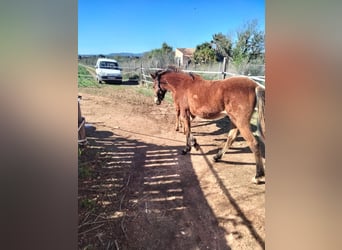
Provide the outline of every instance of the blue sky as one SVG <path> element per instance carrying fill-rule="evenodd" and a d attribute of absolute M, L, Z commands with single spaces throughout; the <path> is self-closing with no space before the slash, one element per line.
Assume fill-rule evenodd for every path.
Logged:
<path fill-rule="evenodd" d="M 250 21 L 257 18 L 260 30 L 265 30 L 265 0 L 175 0 L 171 1 L 163 0 L 79 0 L 78 3 L 78 54 L 106 54 L 120 52 L 140 53 L 160 48 L 163 42 L 174 48 L 194 48 L 198 45 L 211 40 L 213 35 L 220 32 L 226 35 L 232 35 L 248 21 Z"/>

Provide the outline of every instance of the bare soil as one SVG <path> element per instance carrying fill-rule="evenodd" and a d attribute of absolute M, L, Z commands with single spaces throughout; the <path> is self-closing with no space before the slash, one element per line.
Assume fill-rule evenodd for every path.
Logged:
<path fill-rule="evenodd" d="M 78 90 L 81 97 L 81 111 L 86 120 L 86 129 L 88 145 L 80 150 L 79 163 L 79 193 L 78 197 L 79 211 L 79 249 L 210 249 L 265 249 L 265 184 L 257 185 L 250 182 L 255 173 L 255 164 L 254 157 L 243 138 L 239 136 L 229 151 L 225 154 L 220 162 L 213 162 L 212 157 L 224 143 L 229 125 L 229 119 L 207 120 L 196 118 L 192 121 L 192 131 L 200 146 L 199 152 L 194 149 L 187 155 L 180 155 L 185 145 L 185 137 L 182 133 L 174 131 L 174 109 L 172 104 L 165 102 L 158 106 L 153 104 L 153 98 L 141 95 L 136 91 L 137 85 L 124 83 L 120 89 L 105 85 L 100 88 L 85 88 Z"/>

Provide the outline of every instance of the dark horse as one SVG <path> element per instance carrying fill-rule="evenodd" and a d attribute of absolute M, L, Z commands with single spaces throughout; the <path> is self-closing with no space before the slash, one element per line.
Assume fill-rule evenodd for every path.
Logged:
<path fill-rule="evenodd" d="M 180 111 L 180 116 L 184 123 L 184 132 L 186 135 L 186 146 L 182 153 L 185 154 L 190 151 L 193 145 L 198 151 L 199 145 L 191 133 L 190 124 L 190 116 L 197 116 L 206 119 L 215 119 L 220 117 L 224 111 L 230 118 L 230 128 L 225 146 L 213 157 L 215 161 L 221 159 L 237 137 L 239 131 L 247 142 L 251 150 L 254 154 L 256 162 L 256 174 L 252 182 L 259 183 L 261 178 L 265 176 L 264 168 L 259 141 L 254 136 L 251 130 L 250 124 L 250 120 L 256 106 L 258 110 L 258 129 L 261 139 L 265 142 L 265 119 L 264 115 L 265 93 L 265 89 L 249 78 L 242 76 L 231 77 L 223 80 L 206 80 L 197 75 L 193 75 L 170 68 L 165 70 L 160 70 L 151 75 L 154 81 L 155 102 L 158 106 L 164 98 L 167 91 L 171 91 L 175 102 L 178 106 Z"/>

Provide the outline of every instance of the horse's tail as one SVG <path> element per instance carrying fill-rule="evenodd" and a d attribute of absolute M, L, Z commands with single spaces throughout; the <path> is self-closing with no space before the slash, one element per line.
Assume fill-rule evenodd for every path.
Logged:
<path fill-rule="evenodd" d="M 258 86 L 255 90 L 257 99 L 256 108 L 257 106 L 258 113 L 257 126 L 260 137 L 263 142 L 265 142 L 265 88 Z"/>

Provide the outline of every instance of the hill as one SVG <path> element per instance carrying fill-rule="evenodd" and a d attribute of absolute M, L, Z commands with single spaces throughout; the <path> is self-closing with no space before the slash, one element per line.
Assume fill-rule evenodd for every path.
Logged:
<path fill-rule="evenodd" d="M 121 52 L 119 53 L 111 53 L 107 55 L 110 56 L 115 56 L 130 57 L 139 57 L 144 56 L 142 55 L 146 52 L 142 53 L 133 53 L 125 52 Z"/>
<path fill-rule="evenodd" d="M 147 52 L 139 53 L 135 53 L 123 52 L 119 52 L 117 53 L 101 54 L 80 54 L 80 56 L 85 57 L 90 57 L 102 55 L 110 57 L 120 56 L 121 57 L 141 57 Z"/>

